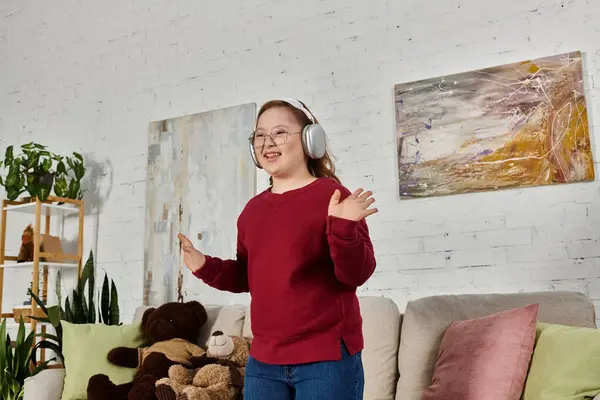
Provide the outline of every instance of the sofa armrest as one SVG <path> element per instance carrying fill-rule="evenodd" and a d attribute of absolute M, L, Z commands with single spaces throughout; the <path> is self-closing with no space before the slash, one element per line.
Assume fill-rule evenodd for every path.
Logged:
<path fill-rule="evenodd" d="M 61 400 L 65 374 L 65 368 L 53 368 L 51 369 L 45 369 L 34 376 L 26 378 L 24 382 L 24 395 L 23 400 L 38 400 L 42 399 L 49 400 Z"/>

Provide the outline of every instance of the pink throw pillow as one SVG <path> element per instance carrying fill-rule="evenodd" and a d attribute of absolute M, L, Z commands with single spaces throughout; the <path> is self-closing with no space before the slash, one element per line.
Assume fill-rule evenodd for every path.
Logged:
<path fill-rule="evenodd" d="M 445 332 L 441 343 L 431 384 L 423 393 L 422 400 L 520 400 L 534 348 L 536 333 L 536 326 L 539 304 L 533 304 L 525 307 L 510 310 L 479 318 L 451 323 Z"/>

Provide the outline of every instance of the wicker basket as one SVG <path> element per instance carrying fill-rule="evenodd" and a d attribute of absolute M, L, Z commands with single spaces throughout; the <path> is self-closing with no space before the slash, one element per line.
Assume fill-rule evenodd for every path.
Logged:
<path fill-rule="evenodd" d="M 31 321 L 31 306 L 24 306 L 20 307 L 13 307 L 13 314 L 15 322 L 18 323 L 20 322 L 20 317 L 22 316 L 24 323 L 30 323 Z M 38 308 L 36 313 L 37 317 L 42 318 L 46 317 L 46 315 L 43 311 Z"/>

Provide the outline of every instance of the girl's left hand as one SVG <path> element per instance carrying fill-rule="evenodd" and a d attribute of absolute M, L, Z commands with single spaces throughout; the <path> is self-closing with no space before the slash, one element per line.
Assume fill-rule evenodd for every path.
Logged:
<path fill-rule="evenodd" d="M 378 212 L 377 208 L 370 208 L 368 207 L 375 202 L 374 198 L 370 197 L 373 193 L 369 191 L 362 193 L 364 189 L 358 189 L 341 202 L 339 201 L 341 196 L 340 191 L 336 189 L 331 198 L 328 210 L 328 215 L 344 219 L 355 221 L 359 221 L 368 216 Z"/>

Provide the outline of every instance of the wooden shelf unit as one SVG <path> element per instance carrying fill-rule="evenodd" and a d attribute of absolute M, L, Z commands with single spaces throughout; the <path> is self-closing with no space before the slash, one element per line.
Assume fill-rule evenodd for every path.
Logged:
<path fill-rule="evenodd" d="M 82 276 L 84 211 L 84 201 L 53 196 L 49 196 L 46 201 L 41 201 L 37 198 L 33 199 L 27 198 L 16 200 L 2 200 L 0 231 L 0 319 L 7 318 L 14 318 L 14 313 L 2 313 L 3 292 L 4 284 L 4 269 L 9 268 L 32 268 L 32 292 L 47 304 L 48 278 L 48 268 L 77 268 L 78 278 Z M 77 254 L 60 254 L 60 258 L 67 262 L 51 262 L 41 261 L 42 258 L 54 258 L 55 254 L 40 251 L 42 224 L 42 217 L 46 218 L 43 228 L 46 235 L 50 235 L 50 222 L 53 215 L 64 215 L 78 213 L 78 243 Z M 7 221 L 9 212 L 27 213 L 35 216 L 32 226 L 34 230 L 33 244 L 34 250 L 33 261 L 18 263 L 17 256 L 6 255 Z M 39 316 L 43 315 L 36 302 L 32 298 L 30 315 Z M 32 331 L 36 331 L 37 325 L 41 325 L 42 332 L 46 332 L 46 325 L 30 318 L 29 324 Z M 39 292 L 40 272 L 42 272 L 42 296 Z M 45 361 L 45 352 L 42 348 L 41 361 Z M 18 326 L 18 324 L 6 324 L 11 327 Z M 32 345 L 36 344 L 36 338 Z"/>

